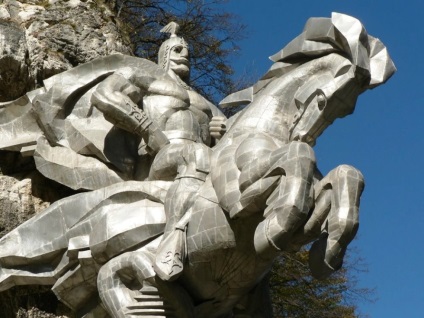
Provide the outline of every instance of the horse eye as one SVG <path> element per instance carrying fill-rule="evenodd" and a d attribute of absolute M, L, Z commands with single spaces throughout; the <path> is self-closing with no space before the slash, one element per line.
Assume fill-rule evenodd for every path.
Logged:
<path fill-rule="evenodd" d="M 182 49 L 183 48 L 177 47 L 175 49 L 174 47 L 174 51 L 177 53 L 180 53 Z"/>
<path fill-rule="evenodd" d="M 321 110 L 323 110 L 327 103 L 327 100 L 324 94 L 321 93 L 317 95 L 317 100 L 318 108 Z"/>

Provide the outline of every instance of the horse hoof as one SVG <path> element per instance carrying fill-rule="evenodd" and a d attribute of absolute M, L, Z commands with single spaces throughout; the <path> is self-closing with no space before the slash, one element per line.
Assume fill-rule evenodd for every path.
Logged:
<path fill-rule="evenodd" d="M 324 279 L 328 277 L 337 270 L 328 264 L 325 258 L 326 257 L 327 243 L 328 234 L 323 233 L 318 240 L 314 242 L 309 252 L 309 266 L 311 273 L 313 277 L 320 280 Z"/>

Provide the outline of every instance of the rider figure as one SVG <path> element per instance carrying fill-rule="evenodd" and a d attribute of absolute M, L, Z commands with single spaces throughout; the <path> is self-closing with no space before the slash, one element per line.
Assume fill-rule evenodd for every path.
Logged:
<path fill-rule="evenodd" d="M 199 189 L 209 172 L 211 136 L 209 129 L 217 131 L 217 126 L 223 130 L 212 135 L 217 139 L 224 131 L 223 114 L 211 103 L 190 88 L 187 83 L 189 78 L 189 57 L 188 46 L 184 39 L 176 35 L 178 25 L 172 22 L 160 31 L 170 33 L 171 37 L 160 46 L 158 63 L 172 79 L 151 80 L 137 74 L 125 77 L 119 74 L 113 74 L 100 84 L 93 94 L 92 103 L 104 113 L 105 117 L 119 127 L 137 134 L 142 137 L 145 143 L 140 149 L 154 156 L 148 179 L 173 181 L 165 200 L 165 210 L 167 221 L 163 238 L 157 250 L 154 268 L 158 276 L 164 280 L 174 280 L 182 273 L 185 257 L 185 230 L 189 215 L 183 217 L 190 208 Z M 210 122 L 214 115 L 214 122 Z"/>
<path fill-rule="evenodd" d="M 149 179 L 154 180 L 166 178 L 169 173 L 169 169 L 173 168 L 174 181 L 168 192 L 165 202 L 165 210 L 167 218 L 167 223 L 162 241 L 157 251 L 154 268 L 159 277 L 165 280 L 173 280 L 182 272 L 185 255 L 185 226 L 188 218 L 181 219 L 190 207 L 199 188 L 204 182 L 210 168 L 209 159 L 211 151 L 209 147 L 211 140 L 209 132 L 209 124 L 211 120 L 211 115 L 222 115 L 214 106 L 190 88 L 187 83 L 189 79 L 189 55 L 188 46 L 184 39 L 176 35 L 179 26 L 172 22 L 161 31 L 171 33 L 171 37 L 160 46 L 158 57 L 158 64 L 182 87 L 186 90 L 189 96 L 189 105 L 185 108 L 176 109 L 168 106 L 168 110 L 160 115 L 164 123 L 163 130 L 170 142 L 157 154 L 151 167 Z M 150 116 L 159 120 L 154 114 L 150 114 L 150 110 L 158 116 L 156 104 L 146 108 Z"/>

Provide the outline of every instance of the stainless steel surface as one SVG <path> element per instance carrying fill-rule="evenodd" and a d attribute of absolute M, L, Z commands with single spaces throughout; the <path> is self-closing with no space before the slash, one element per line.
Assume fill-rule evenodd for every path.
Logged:
<path fill-rule="evenodd" d="M 189 87 L 188 44 L 177 35 L 178 27 L 174 22 L 162 30 L 171 34 L 159 51 L 159 66 L 146 60 L 120 55 L 104 57 L 52 77 L 33 98 L 24 97 L 1 108 L 10 114 L 0 124 L 0 132 L 14 137 L 0 140 L 0 148 L 31 153 L 31 145 L 38 170 L 47 177 L 74 189 L 91 190 L 61 200 L 0 239 L 0 291 L 21 284 L 51 284 L 58 298 L 73 310 L 93 315 L 100 307 L 90 309 L 91 301 L 98 296 L 111 317 L 153 316 L 162 317 L 232 317 L 235 306 L 244 317 L 251 317 L 255 308 L 269 308 L 264 297 L 256 297 L 267 289 L 263 278 L 280 251 L 293 252 L 311 241 L 310 268 L 315 277 L 324 278 L 341 267 L 346 249 L 358 229 L 359 200 L 364 186 L 363 175 L 353 167 L 343 164 L 322 177 L 317 169 L 313 146 L 316 140 L 333 121 L 353 113 L 358 95 L 383 83 L 394 73 L 395 68 L 383 44 L 369 35 L 356 18 L 334 12 L 331 18 L 313 18 L 308 21 L 303 32 L 273 57 L 274 65 L 253 87 L 226 97 L 222 104 L 229 107 L 245 103 L 250 103 L 236 118 L 227 121 L 219 110 Z M 263 317 L 271 317 L 269 310 L 262 310 Z"/>

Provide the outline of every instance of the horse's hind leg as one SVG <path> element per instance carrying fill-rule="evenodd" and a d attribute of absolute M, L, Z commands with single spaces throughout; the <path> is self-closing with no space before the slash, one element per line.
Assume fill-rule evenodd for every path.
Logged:
<path fill-rule="evenodd" d="M 137 291 L 142 285 L 144 281 L 153 282 L 155 274 L 152 268 L 152 263 L 153 257 L 144 252 L 130 252 L 121 255 L 113 259 L 101 267 L 98 276 L 97 285 L 100 297 L 104 306 L 112 317 L 125 318 L 127 307 L 134 302 L 134 297 Z"/>
<path fill-rule="evenodd" d="M 360 171 L 353 167 L 346 165 L 341 165 L 333 170 L 315 186 L 316 190 L 326 192 L 331 191 L 331 206 L 327 221 L 319 238 L 312 246 L 310 252 L 310 267 L 313 275 L 318 278 L 324 278 L 342 266 L 344 255 L 348 245 L 355 236 L 359 225 L 359 205 L 360 199 L 364 186 L 364 180 Z"/>
<path fill-rule="evenodd" d="M 103 265 L 98 274 L 97 285 L 101 301 L 111 317 L 121 318 L 130 317 L 152 317 L 163 318 L 167 317 L 186 318 L 192 318 L 194 308 L 191 299 L 185 289 L 178 285 L 160 280 L 156 275 L 152 267 L 154 260 L 154 255 L 144 248 L 138 251 L 128 252 L 118 256 Z"/>

